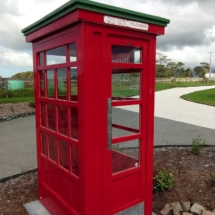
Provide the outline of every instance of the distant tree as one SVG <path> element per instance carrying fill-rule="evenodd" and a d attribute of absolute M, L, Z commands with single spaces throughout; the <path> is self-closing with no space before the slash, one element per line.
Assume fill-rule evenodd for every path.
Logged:
<path fill-rule="evenodd" d="M 31 71 L 28 71 L 24 72 L 16 73 L 16 74 L 10 77 L 13 79 L 21 79 L 22 80 L 31 79 L 35 78 L 33 76 L 33 72 Z"/>
<path fill-rule="evenodd" d="M 206 73 L 209 73 L 209 69 L 210 69 L 210 64 L 206 62 L 199 63 L 201 64 L 204 70 L 204 76 Z M 204 77 L 205 77 L 205 76 Z"/>
<path fill-rule="evenodd" d="M 160 78 L 168 77 L 170 76 L 169 72 L 170 73 L 169 67 L 168 69 L 166 66 L 171 60 L 172 59 L 167 59 L 167 56 L 164 55 L 160 53 L 156 53 L 156 77 L 162 77 Z"/>
<path fill-rule="evenodd" d="M 204 78 L 205 76 L 204 70 L 202 66 L 196 66 L 194 69 L 194 71 L 196 76 Z"/>

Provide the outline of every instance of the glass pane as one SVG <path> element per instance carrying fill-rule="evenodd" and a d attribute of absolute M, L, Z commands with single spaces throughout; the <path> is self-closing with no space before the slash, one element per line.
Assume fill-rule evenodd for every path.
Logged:
<path fill-rule="evenodd" d="M 78 156 L 79 158 L 78 153 L 78 147 L 74 145 L 71 145 L 71 165 L 72 169 L 71 167 L 71 172 L 76 175 L 79 176 L 79 163 Z"/>
<path fill-rule="evenodd" d="M 40 78 L 40 97 L 45 97 L 45 89 L 44 80 L 45 82 L 44 72 L 42 71 L 39 72 Z"/>
<path fill-rule="evenodd" d="M 46 127 L 46 105 L 43 103 L 41 103 L 41 125 L 44 127 Z"/>
<path fill-rule="evenodd" d="M 67 143 L 61 140 L 59 140 L 59 162 L 60 166 L 64 167 L 65 169 L 69 170 L 69 148 Z"/>
<path fill-rule="evenodd" d="M 112 107 L 112 136 L 113 138 L 123 136 L 127 136 L 132 134 L 139 133 L 140 126 L 139 117 L 139 105 L 130 105 L 126 106 Z"/>
<path fill-rule="evenodd" d="M 47 155 L 47 144 L 46 133 L 42 132 L 42 155 L 43 153 L 46 157 Z"/>
<path fill-rule="evenodd" d="M 39 53 L 39 64 L 40 66 L 44 66 L 44 52 L 40 52 L 42 53 Z"/>
<path fill-rule="evenodd" d="M 67 114 L 67 107 L 65 106 L 58 106 L 58 132 L 65 135 L 68 135 L 68 127 L 67 123 L 68 119 Z"/>
<path fill-rule="evenodd" d="M 57 162 L 57 158 L 56 147 L 56 138 L 54 136 L 50 135 L 48 135 L 49 145 L 49 158 L 54 161 Z"/>
<path fill-rule="evenodd" d="M 141 49 L 139 48 L 128 46 L 119 46 L 113 45 L 112 48 L 112 62 L 117 63 L 129 63 L 140 64 L 141 62 Z"/>
<path fill-rule="evenodd" d="M 129 141 L 117 144 L 113 144 L 112 147 L 112 173 L 115 173 L 127 170 L 139 166 L 139 140 L 131 140 L 133 141 Z"/>
<path fill-rule="evenodd" d="M 70 44 L 69 47 L 70 61 L 71 62 L 77 61 L 76 50 L 76 44 L 74 43 L 72 44 Z"/>
<path fill-rule="evenodd" d="M 140 94 L 140 82 L 141 70 L 139 69 L 113 69 L 112 72 L 112 99 L 115 100 L 131 100 L 138 99 Z"/>
<path fill-rule="evenodd" d="M 50 98 L 54 98 L 54 71 L 52 70 L 47 70 L 47 97 Z"/>
<path fill-rule="evenodd" d="M 46 57 L 47 65 L 51 65 L 55 64 L 66 63 L 66 46 L 62 46 L 64 47 L 60 47 L 46 51 Z"/>
<path fill-rule="evenodd" d="M 48 119 L 48 128 L 55 131 L 56 127 L 55 116 L 55 106 L 52 104 L 47 104 Z"/>
<path fill-rule="evenodd" d="M 70 70 L 70 75 L 71 91 L 71 101 L 78 101 L 78 91 L 77 82 L 78 84 L 77 79 L 77 67 L 71 67 Z"/>
<path fill-rule="evenodd" d="M 67 100 L 67 84 L 66 79 L 67 75 L 66 74 L 66 70 L 64 67 L 63 69 L 59 69 L 57 70 L 58 80 L 58 99 L 65 100 Z"/>
<path fill-rule="evenodd" d="M 75 139 L 78 139 L 78 108 L 74 107 L 71 107 L 70 112 L 71 110 L 70 114 L 71 112 L 71 123 L 70 121 L 71 125 L 71 137 Z"/>

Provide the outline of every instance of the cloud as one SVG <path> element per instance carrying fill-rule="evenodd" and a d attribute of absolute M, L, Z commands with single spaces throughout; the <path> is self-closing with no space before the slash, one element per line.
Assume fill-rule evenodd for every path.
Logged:
<path fill-rule="evenodd" d="M 16 51 L 2 47 L 0 45 L 0 53 L 4 53 L 0 55 L 0 64 L 4 66 L 24 67 L 28 67 L 33 65 L 32 59 L 32 55 L 30 53 L 24 52 Z"/>
<path fill-rule="evenodd" d="M 11 14 L 15 15 L 19 14 L 18 5 L 17 6 L 17 1 L 9 0 L 0 0 L 0 14 L 8 13 Z M 0 16 L 1 18 L 1 14 Z"/>

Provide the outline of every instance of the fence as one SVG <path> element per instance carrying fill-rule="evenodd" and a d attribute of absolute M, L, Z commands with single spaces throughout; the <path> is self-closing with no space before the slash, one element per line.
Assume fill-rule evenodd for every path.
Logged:
<path fill-rule="evenodd" d="M 34 88 L 34 80 L 32 79 L 27 79 L 25 80 L 21 79 L 5 78 L 0 77 L 0 89 L 1 91 L 5 91 L 5 93 L 4 93 L 6 98 L 8 98 L 9 92 L 9 90 L 14 90 L 30 88 Z M 2 95 L 2 92 L 1 93 Z"/>
<path fill-rule="evenodd" d="M 203 78 L 193 77 L 181 78 L 177 78 L 174 77 L 170 78 L 157 78 L 155 79 L 156 83 L 206 83 L 210 82 L 211 83 L 215 83 L 215 79 L 213 78 Z"/>

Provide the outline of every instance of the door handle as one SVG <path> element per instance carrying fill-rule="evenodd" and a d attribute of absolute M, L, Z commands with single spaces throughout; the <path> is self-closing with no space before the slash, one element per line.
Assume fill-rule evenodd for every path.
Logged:
<path fill-rule="evenodd" d="M 108 150 L 112 150 L 112 98 L 108 98 L 107 101 L 107 144 Z"/>

